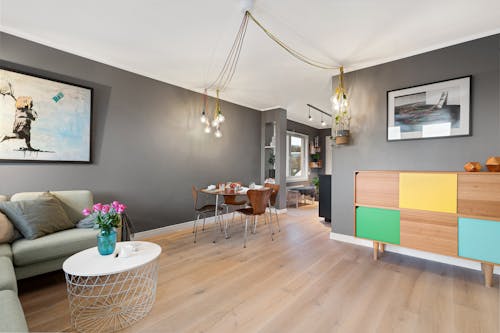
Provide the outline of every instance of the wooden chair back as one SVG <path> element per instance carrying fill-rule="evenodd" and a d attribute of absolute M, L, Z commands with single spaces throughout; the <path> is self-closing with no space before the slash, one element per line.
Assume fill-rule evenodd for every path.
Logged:
<path fill-rule="evenodd" d="M 247 191 L 247 195 L 251 204 L 253 211 L 253 215 L 260 215 L 265 213 L 267 206 L 269 200 L 271 195 L 272 191 L 271 189 L 261 189 L 257 190 L 249 190 Z"/>
<path fill-rule="evenodd" d="M 272 190 L 271 197 L 270 195 L 270 200 L 271 206 L 275 206 L 276 204 L 277 197 L 279 192 L 280 186 L 279 184 L 273 184 L 267 183 L 263 185 L 267 188 L 271 188 Z"/>
<path fill-rule="evenodd" d="M 198 193 L 199 190 L 193 185 L 192 188 L 192 195 L 194 204 L 194 208 L 195 210 L 197 209 Z"/>
<path fill-rule="evenodd" d="M 236 195 L 224 195 L 224 203 L 228 205 L 241 205 L 245 202 L 244 201 L 238 200 Z M 237 184 L 239 184 L 241 187 L 242 183 L 238 181 L 239 182 L 231 182 Z"/>

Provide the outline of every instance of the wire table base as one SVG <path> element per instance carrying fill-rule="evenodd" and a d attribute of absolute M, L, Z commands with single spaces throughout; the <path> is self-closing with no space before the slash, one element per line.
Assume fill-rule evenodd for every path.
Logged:
<path fill-rule="evenodd" d="M 79 332 L 113 332 L 130 326 L 147 315 L 150 311 L 155 300 L 158 272 L 158 260 L 156 259 L 148 263 L 130 270 L 115 274 L 96 276 L 81 276 L 65 273 L 66 277 L 68 297 L 70 305 L 71 321 L 72 326 Z"/>

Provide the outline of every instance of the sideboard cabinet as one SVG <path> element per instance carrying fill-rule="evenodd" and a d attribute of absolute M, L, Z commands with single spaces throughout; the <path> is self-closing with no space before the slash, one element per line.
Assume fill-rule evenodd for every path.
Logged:
<path fill-rule="evenodd" d="M 376 261 L 385 248 L 385 244 L 392 244 L 433 253 L 479 261 L 485 278 L 485 285 L 491 287 L 494 265 L 500 263 L 500 173 L 432 172 L 390 171 L 356 171 L 355 176 L 355 219 L 354 223 L 355 237 L 373 240 L 373 256 Z"/>

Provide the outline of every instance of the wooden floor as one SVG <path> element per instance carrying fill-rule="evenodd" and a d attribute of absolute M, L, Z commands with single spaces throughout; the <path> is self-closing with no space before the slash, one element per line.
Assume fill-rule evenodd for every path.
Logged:
<path fill-rule="evenodd" d="M 228 240 L 221 238 L 217 244 L 212 244 L 212 232 L 205 231 L 194 245 L 191 229 L 152 239 L 162 246 L 156 304 L 148 316 L 125 331 L 132 332 L 500 332 L 500 317 L 498 279 L 494 279 L 494 288 L 484 288 L 481 273 L 386 252 L 378 262 L 372 261 L 372 249 L 338 242 L 329 239 L 330 226 L 316 221 L 317 207 L 301 207 L 279 217 L 283 228 L 272 243 L 266 225 L 259 225 L 256 235 L 251 235 L 246 249 L 242 249 L 242 234 L 240 226 L 233 227 L 233 237 Z M 30 329 L 34 331 L 71 331 L 64 277 L 62 271 L 20 281 L 20 296 Z"/>

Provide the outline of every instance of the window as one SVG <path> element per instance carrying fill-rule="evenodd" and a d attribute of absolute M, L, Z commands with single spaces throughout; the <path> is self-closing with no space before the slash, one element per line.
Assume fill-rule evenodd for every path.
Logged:
<path fill-rule="evenodd" d="M 286 160 L 287 174 L 286 172 L 287 181 L 300 181 L 308 179 L 307 158 L 308 136 L 301 134 L 292 132 L 288 132 L 287 135 L 287 162 Z"/>

